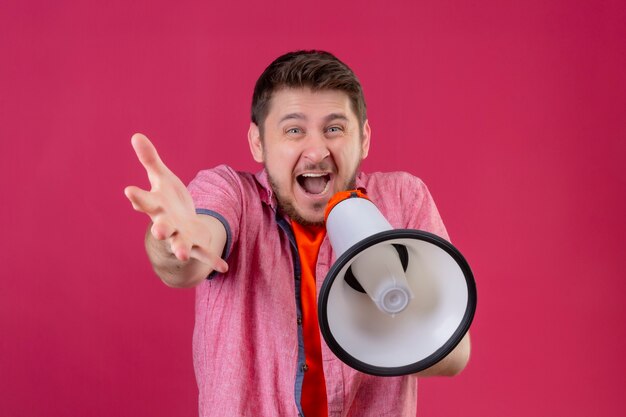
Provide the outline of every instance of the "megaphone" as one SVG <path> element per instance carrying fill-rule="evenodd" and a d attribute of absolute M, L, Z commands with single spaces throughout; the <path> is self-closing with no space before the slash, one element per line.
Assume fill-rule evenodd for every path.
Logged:
<path fill-rule="evenodd" d="M 329 202 L 325 214 L 327 235 L 337 258 L 323 282 L 318 299 L 318 318 L 321 332 L 328 346 L 339 359 L 356 370 L 377 376 L 397 376 L 415 373 L 431 367 L 450 353 L 468 331 L 475 312 L 477 299 L 475 283 L 471 269 L 462 254 L 449 242 L 431 233 L 410 229 L 394 229 L 365 194 L 365 189 L 337 193 Z"/>

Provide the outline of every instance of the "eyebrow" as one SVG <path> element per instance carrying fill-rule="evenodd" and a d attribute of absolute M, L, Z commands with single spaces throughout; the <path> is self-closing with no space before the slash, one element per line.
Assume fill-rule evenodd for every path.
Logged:
<path fill-rule="evenodd" d="M 328 123 L 328 122 L 336 120 L 348 121 L 348 117 L 345 114 L 341 113 L 331 113 L 324 118 L 324 121 Z"/>
<path fill-rule="evenodd" d="M 295 119 L 298 120 L 306 120 L 306 116 L 302 113 L 291 113 L 284 116 L 279 120 L 279 124 L 287 120 Z"/>
<path fill-rule="evenodd" d="M 297 120 L 306 120 L 307 118 L 305 114 L 301 113 L 289 113 L 281 118 L 278 123 L 282 123 L 285 121 L 294 119 Z M 348 117 L 342 113 L 332 113 L 324 117 L 324 121 L 327 123 L 334 120 L 339 120 L 348 121 Z"/>

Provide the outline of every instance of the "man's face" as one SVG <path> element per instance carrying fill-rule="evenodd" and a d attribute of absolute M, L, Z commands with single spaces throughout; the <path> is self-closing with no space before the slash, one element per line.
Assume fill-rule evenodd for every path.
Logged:
<path fill-rule="evenodd" d="M 291 219 L 303 224 L 322 224 L 326 204 L 336 192 L 354 188 L 355 177 L 361 161 L 367 156 L 370 138 L 370 130 L 367 120 L 361 130 L 357 117 L 351 107 L 348 94 L 336 90 L 312 91 L 306 88 L 300 89 L 285 88 L 274 92 L 270 104 L 270 109 L 264 124 L 263 139 L 257 125 L 252 122 L 249 132 L 249 141 L 254 160 L 263 163 L 269 175 L 271 185 L 281 208 Z"/>

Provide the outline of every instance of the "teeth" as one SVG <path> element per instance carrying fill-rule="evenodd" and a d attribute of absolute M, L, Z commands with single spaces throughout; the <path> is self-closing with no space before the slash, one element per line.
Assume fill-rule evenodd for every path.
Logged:
<path fill-rule="evenodd" d="M 321 177 L 327 175 L 326 173 L 305 173 L 300 175 L 307 177 Z"/>

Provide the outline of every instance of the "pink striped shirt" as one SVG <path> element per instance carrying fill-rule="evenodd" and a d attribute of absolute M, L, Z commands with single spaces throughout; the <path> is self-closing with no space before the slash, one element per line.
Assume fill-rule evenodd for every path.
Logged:
<path fill-rule="evenodd" d="M 237 172 L 225 165 L 209 170 L 201 171 L 189 186 L 198 213 L 216 216 L 227 229 L 227 242 L 224 255 L 231 269 L 225 274 L 214 274 L 198 286 L 196 292 L 196 318 L 193 339 L 194 366 L 199 390 L 199 416 L 259 416 L 263 417 L 297 416 L 301 413 L 300 401 L 304 367 L 304 352 L 300 314 L 300 265 L 289 219 L 281 214 L 264 170 L 256 175 Z M 413 375 L 397 377 L 377 377 L 361 373 L 347 366 L 332 353 L 322 338 L 323 366 L 327 388 L 329 417 L 348 417 L 415 416 L 417 403 L 417 378 Z M 370 198 L 393 227 L 425 230 L 448 239 L 447 233 L 428 190 L 422 181 L 408 173 L 387 173 L 359 174 L 356 185 L 366 189 Z M 316 269 L 317 292 L 335 258 L 327 237 L 321 246 Z"/>

